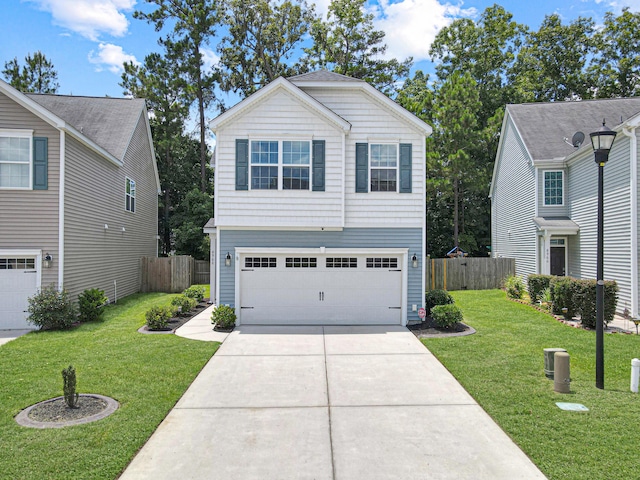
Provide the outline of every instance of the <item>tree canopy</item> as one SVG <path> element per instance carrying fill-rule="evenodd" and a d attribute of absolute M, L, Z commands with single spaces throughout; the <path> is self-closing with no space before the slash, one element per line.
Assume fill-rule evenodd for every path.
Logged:
<path fill-rule="evenodd" d="M 25 63 L 21 66 L 16 56 L 10 61 L 5 62 L 2 74 L 10 85 L 19 90 L 26 93 L 41 93 L 48 94 L 57 93 L 59 86 L 57 81 L 58 75 L 52 62 L 41 52 L 37 51 L 32 56 L 29 52 L 25 58 Z"/>

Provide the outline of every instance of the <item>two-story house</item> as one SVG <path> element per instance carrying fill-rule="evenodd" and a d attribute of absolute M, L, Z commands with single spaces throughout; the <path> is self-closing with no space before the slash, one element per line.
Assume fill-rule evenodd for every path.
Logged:
<path fill-rule="evenodd" d="M 216 136 L 215 171 L 215 213 L 204 229 L 211 237 L 212 280 L 211 293 L 213 302 L 235 306 L 239 324 L 403 324 L 418 319 L 418 310 L 424 304 L 425 187 L 425 141 L 432 128 L 365 82 L 322 70 L 289 78 L 278 78 L 209 123 Z"/>
<path fill-rule="evenodd" d="M 516 258 L 516 273 L 525 276 L 536 273 L 571 276 L 577 278 L 596 278 L 597 191 L 598 169 L 589 137 L 606 120 L 607 126 L 618 133 L 604 171 L 604 278 L 617 281 L 620 287 L 618 309 L 628 308 L 634 316 L 639 315 L 638 230 L 638 162 L 637 139 L 640 122 L 640 97 L 572 102 L 561 102 L 508 105 L 505 113 L 490 192 L 492 207 L 492 256 Z"/>
<path fill-rule="evenodd" d="M 0 329 L 34 328 L 26 322 L 28 300 L 39 288 L 51 285 L 68 290 L 72 298 L 88 288 L 102 288 L 111 301 L 138 291 L 140 287 L 140 256 L 157 256 L 157 212 L 159 183 L 147 113 L 144 100 L 31 94 L 23 94 L 0 79 Z"/>

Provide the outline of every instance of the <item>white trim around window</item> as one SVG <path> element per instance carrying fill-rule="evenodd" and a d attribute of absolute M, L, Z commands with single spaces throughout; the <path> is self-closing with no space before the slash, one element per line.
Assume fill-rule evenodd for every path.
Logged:
<path fill-rule="evenodd" d="M 399 143 L 380 142 L 378 143 L 369 143 L 369 192 L 399 192 Z"/>
<path fill-rule="evenodd" d="M 31 190 L 33 187 L 33 130 L 17 129 L 2 129 L 0 132 L 0 189 Z"/>
<path fill-rule="evenodd" d="M 312 141 L 308 139 L 294 139 L 280 140 L 253 138 L 249 140 L 249 190 L 310 191 L 312 184 Z"/>
<path fill-rule="evenodd" d="M 132 213 L 135 213 L 136 203 L 136 181 L 128 177 L 125 177 L 125 210 Z"/>
<path fill-rule="evenodd" d="M 543 204 L 545 207 L 564 206 L 564 193 L 565 189 L 564 172 L 563 170 L 542 170 L 543 188 L 542 194 L 543 198 Z"/>

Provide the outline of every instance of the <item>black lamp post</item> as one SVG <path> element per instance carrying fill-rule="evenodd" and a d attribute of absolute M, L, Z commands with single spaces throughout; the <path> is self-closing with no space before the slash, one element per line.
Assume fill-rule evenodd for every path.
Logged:
<path fill-rule="evenodd" d="M 608 160 L 610 150 L 617 134 L 606 126 L 604 120 L 603 125 L 596 132 L 590 133 L 592 145 L 595 155 L 595 161 L 598 166 L 598 211 L 597 234 L 597 273 L 596 296 L 596 387 L 604 390 L 604 290 L 603 267 L 603 169 L 605 164 Z"/>

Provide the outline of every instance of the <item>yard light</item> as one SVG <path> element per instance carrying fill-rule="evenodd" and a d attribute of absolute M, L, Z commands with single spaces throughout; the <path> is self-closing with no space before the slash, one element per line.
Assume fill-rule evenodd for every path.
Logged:
<path fill-rule="evenodd" d="M 227 252 L 225 259 L 225 266 L 227 266 L 227 267 L 231 265 L 231 256 L 229 252 Z"/>
<path fill-rule="evenodd" d="M 418 258 L 416 254 L 414 253 L 411 259 L 412 261 L 412 266 L 413 268 L 417 268 L 418 266 Z"/>
<path fill-rule="evenodd" d="M 603 268 L 603 172 L 604 166 L 608 160 L 609 154 L 617 133 L 606 127 L 604 120 L 603 125 L 597 131 L 590 133 L 590 136 L 595 156 L 595 161 L 598 166 L 598 202 L 597 225 L 597 273 L 596 296 L 596 387 L 604 390 L 604 291 Z"/>
<path fill-rule="evenodd" d="M 51 255 L 48 253 L 46 253 L 43 259 L 43 267 L 45 268 L 49 268 L 51 267 L 51 263 L 53 259 L 52 255 Z"/>

